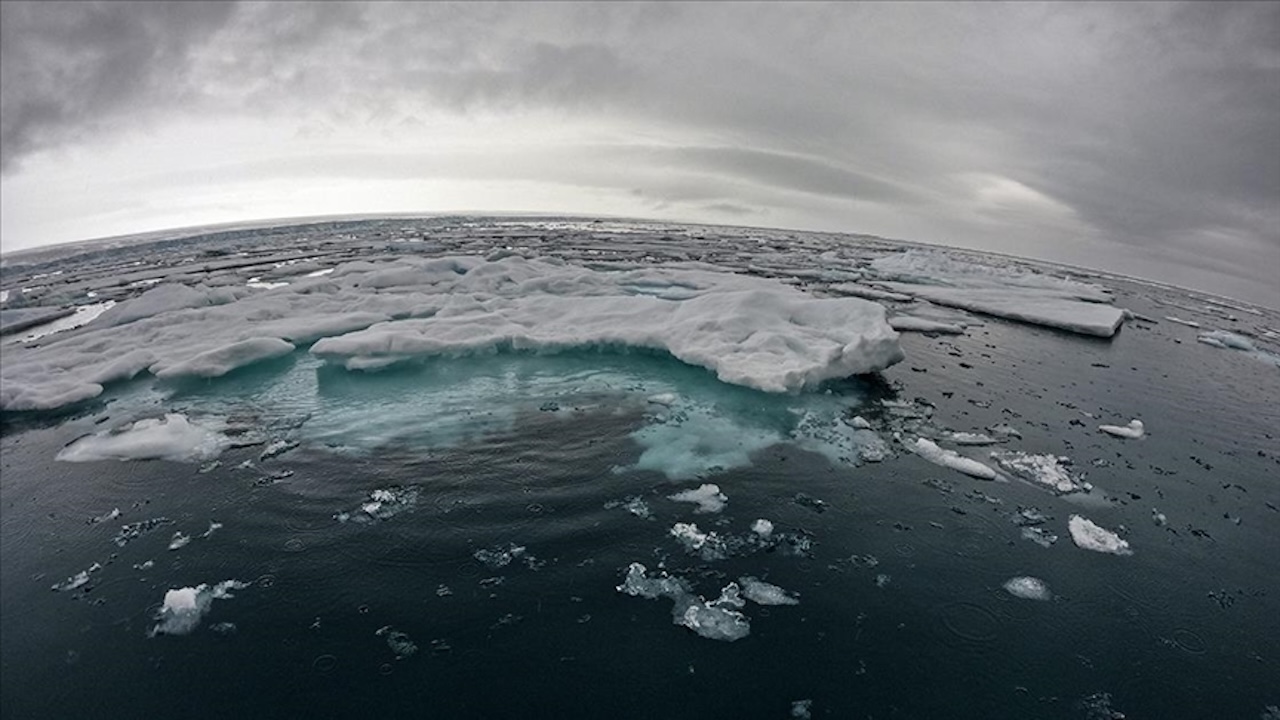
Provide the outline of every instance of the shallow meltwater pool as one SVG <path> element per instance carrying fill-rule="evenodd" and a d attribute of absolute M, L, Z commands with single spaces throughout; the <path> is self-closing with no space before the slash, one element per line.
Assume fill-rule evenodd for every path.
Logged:
<path fill-rule="evenodd" d="M 601 345 L 400 357 L 376 371 L 355 370 L 299 348 L 213 377 L 147 375 L 104 385 L 100 396 L 50 410 L 4 412 L 0 453 L 0 650 L 6 718 L 86 717 L 865 718 L 1280 718 L 1280 583 L 1273 562 L 1280 550 L 1280 382 L 1262 333 L 1248 351 L 1197 341 L 1200 329 L 1157 319 L 1190 302 L 1177 291 L 1108 280 L 1114 303 L 1134 314 L 1111 339 L 949 309 L 895 306 L 897 314 L 947 319 L 947 331 L 901 334 L 902 361 L 876 373 L 828 380 L 796 392 L 770 392 L 718 379 L 715 368 L 677 360 L 669 350 Z M 1263 311 L 1248 322 L 1275 328 L 1274 313 Z M 1225 323 L 1220 307 L 1196 317 Z"/>

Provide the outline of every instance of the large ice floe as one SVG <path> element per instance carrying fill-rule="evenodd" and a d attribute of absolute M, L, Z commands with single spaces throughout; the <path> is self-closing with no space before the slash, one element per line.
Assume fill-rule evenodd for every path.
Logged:
<path fill-rule="evenodd" d="M 585 349 L 654 351 L 709 370 L 724 382 L 770 392 L 810 390 L 827 380 L 878 371 L 904 357 L 881 304 L 853 297 L 818 298 L 774 280 L 700 269 L 652 268 L 616 271 L 593 270 L 554 260 L 460 256 L 430 259 L 404 258 L 386 262 L 349 261 L 326 276 L 302 278 L 284 287 L 266 289 L 161 284 L 107 311 L 81 328 L 51 336 L 39 345 L 8 347 L 0 375 L 0 410 L 52 409 L 99 396 L 105 385 L 147 372 L 160 378 L 215 378 L 311 344 L 313 355 L 351 370 L 372 370 L 411 360 L 512 351 L 548 353 Z"/>
<path fill-rule="evenodd" d="M 1098 286 L 1020 269 L 968 262 L 950 253 L 911 250 L 876 259 L 870 265 L 878 277 L 877 284 L 893 292 L 964 310 L 1051 327 L 1076 333 L 1105 337 L 1113 336 L 1125 318 L 1124 311 L 1109 304 L 1111 297 L 1106 290 Z"/>

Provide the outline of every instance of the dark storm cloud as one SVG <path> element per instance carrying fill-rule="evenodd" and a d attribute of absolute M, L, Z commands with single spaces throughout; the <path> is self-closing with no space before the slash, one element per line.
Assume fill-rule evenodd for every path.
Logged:
<path fill-rule="evenodd" d="M 189 90 L 183 83 L 191 49 L 227 21 L 232 5 L 198 2 L 168 4 L 148 2 L 54 2 L 26 3 L 0 2 L 0 159 L 0 169 L 6 170 L 26 154 L 82 136 L 104 125 L 112 124 L 180 99 Z"/>
<path fill-rule="evenodd" d="M 202 5 L 146 3 L 33 5 L 4 2 L 3 7 L 3 162 L 6 173 L 30 153 L 187 113 L 258 115 L 309 127 L 350 126 L 373 134 L 391 126 L 429 125 L 432 115 L 550 114 L 649 137 L 652 147 L 606 147 L 586 138 L 578 149 L 452 162 L 392 158 L 384 148 L 360 158 L 316 148 L 325 158 L 300 166 L 350 176 L 512 177 L 628 189 L 627 175 L 673 171 L 678 177 L 645 185 L 646 193 L 667 198 L 678 187 L 699 207 L 751 207 L 761 188 L 844 207 L 870 202 L 947 227 L 1006 219 L 1005 234 L 1036 239 L 1037 221 L 1061 243 L 1078 234 L 1137 246 L 1226 253 L 1245 266 L 1258 251 L 1280 259 L 1280 3 L 1101 4 L 949 3 L 895 4 L 637 4 L 427 3 Z M 971 178 L 990 178 L 1022 194 L 986 205 Z M 1000 230 L 984 223 L 974 233 Z"/>

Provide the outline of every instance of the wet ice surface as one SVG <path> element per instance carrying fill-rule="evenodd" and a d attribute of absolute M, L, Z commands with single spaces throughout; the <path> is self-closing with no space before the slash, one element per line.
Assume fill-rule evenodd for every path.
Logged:
<path fill-rule="evenodd" d="M 127 356 L 97 398 L 50 415 L 4 412 L 0 479 L 4 712 L 28 717 L 91 716 L 105 704 L 147 716 L 261 716 L 265 709 L 306 717 L 390 716 L 519 717 L 535 706 L 561 717 L 788 717 L 1044 717 L 1257 717 L 1278 700 L 1268 689 L 1279 668 L 1266 640 L 1280 634 L 1280 590 L 1264 559 L 1277 554 L 1276 374 L 1245 351 L 1197 341 L 1197 332 L 1165 316 L 1232 333 L 1274 354 L 1280 320 L 1273 312 L 1163 288 L 998 260 L 964 282 L 1057 292 L 1047 277 L 1107 289 L 1095 303 L 1134 311 L 1110 340 L 932 305 L 885 291 L 873 263 L 902 249 L 878 239 L 618 223 L 456 221 L 327 227 L 242 235 L 68 265 L 45 291 L 47 303 L 114 300 L 120 308 L 150 289 L 167 302 L 132 306 L 135 316 L 190 302 L 184 313 L 217 313 L 209 299 L 282 297 L 353 262 L 452 256 L 556 257 L 606 273 L 660 265 L 748 274 L 818 297 L 877 295 L 893 316 L 951 324 L 965 331 L 903 334 L 906 358 L 877 377 L 840 380 L 800 393 L 767 393 L 718 381 L 712 371 L 653 352 L 611 349 L 428 358 L 366 373 L 326 364 L 299 338 L 294 351 L 213 377 L 136 375 Z M 172 413 L 220 435 L 217 461 L 157 431 Z M 995 482 L 970 477 L 912 452 L 917 437 L 991 469 Z M 80 438 L 117 439 L 141 431 L 97 461 L 54 461 Z M 1097 427 L 1146 418 L 1154 431 L 1139 440 L 1112 438 Z M 252 357 L 254 345 L 201 361 L 214 370 Z M 651 283 L 634 291 L 678 297 L 679 287 Z M 7 691 L 57 684 L 58 694 Z"/>

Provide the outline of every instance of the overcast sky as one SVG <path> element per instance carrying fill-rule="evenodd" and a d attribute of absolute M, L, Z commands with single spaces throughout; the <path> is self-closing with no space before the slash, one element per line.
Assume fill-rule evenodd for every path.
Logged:
<path fill-rule="evenodd" d="M 1104 4 L 951 3 L 447 4 L 5 2 L 0 5 L 0 248 L 8 251 L 45 244 L 189 225 L 272 217 L 393 211 L 528 211 L 597 214 L 850 232 L 977 248 L 1111 269 L 1280 305 L 1280 3 Z"/>

